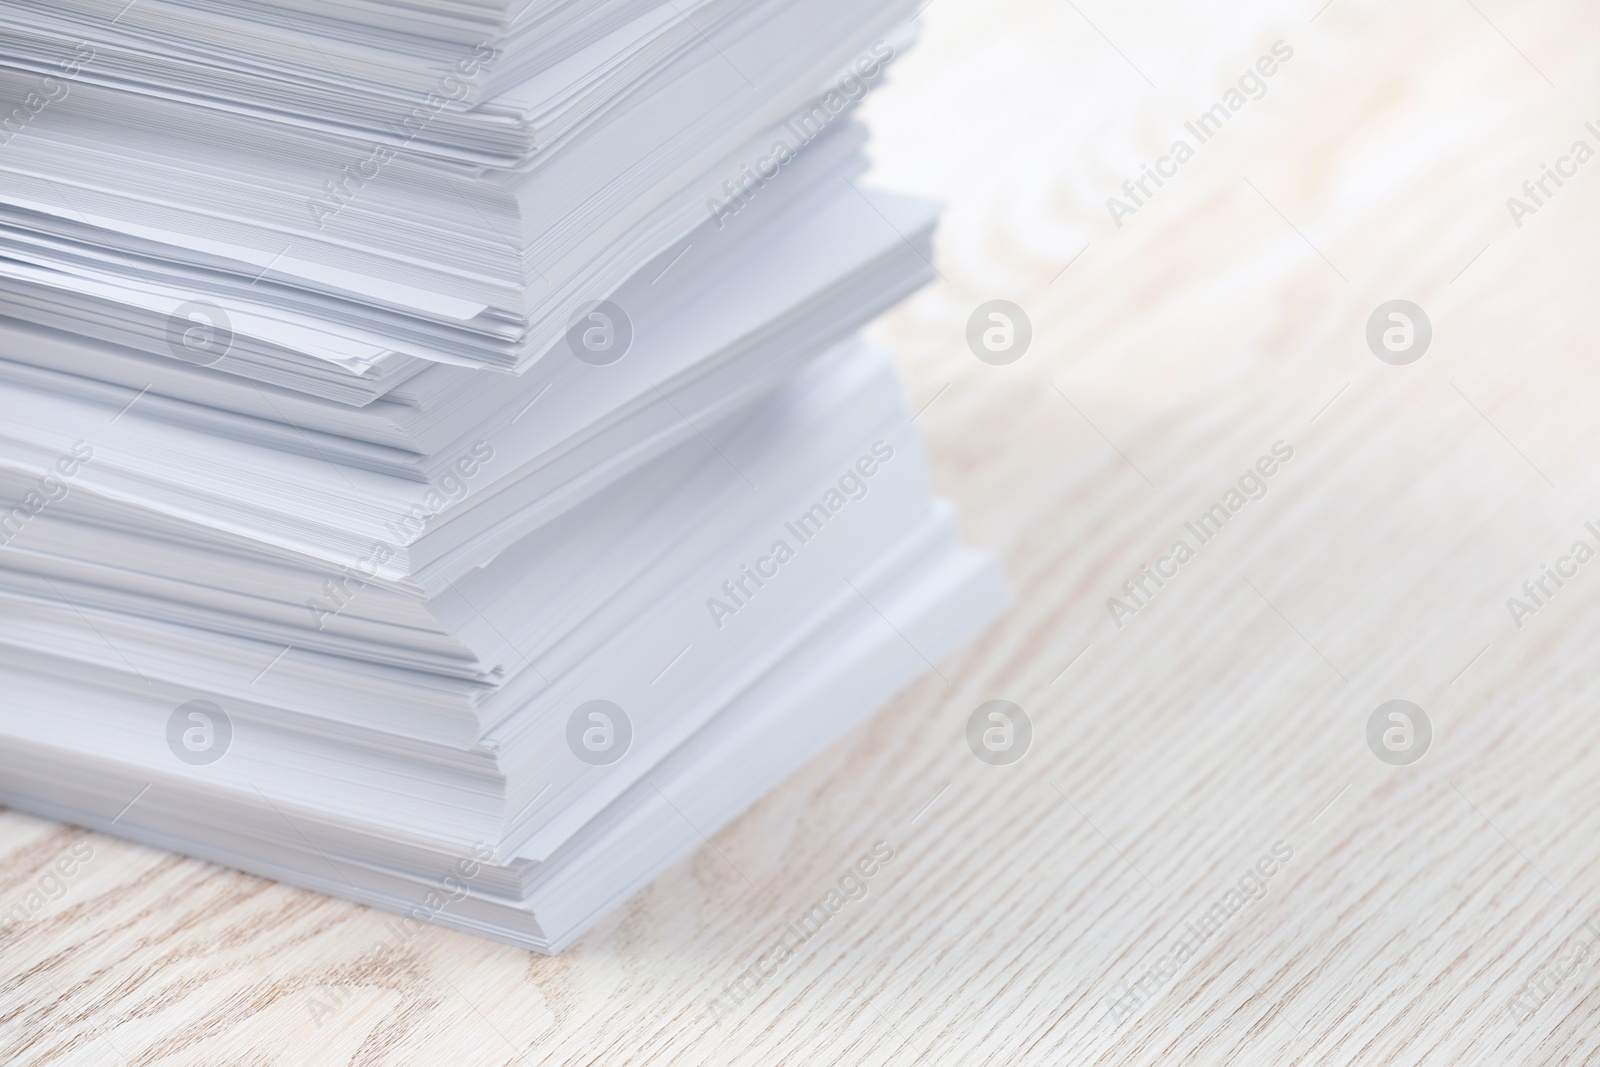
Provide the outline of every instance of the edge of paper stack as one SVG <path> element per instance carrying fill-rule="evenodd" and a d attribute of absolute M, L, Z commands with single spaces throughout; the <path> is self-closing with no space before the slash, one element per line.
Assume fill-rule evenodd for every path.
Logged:
<path fill-rule="evenodd" d="M 959 544 L 888 361 L 859 338 L 861 328 L 930 279 L 935 207 L 862 185 L 864 132 L 850 114 L 912 40 L 913 4 L 896 0 L 432 0 L 11 0 L 0 13 L 0 688 L 0 803 L 541 952 L 557 952 L 992 620 L 1008 602 L 997 566 Z"/>

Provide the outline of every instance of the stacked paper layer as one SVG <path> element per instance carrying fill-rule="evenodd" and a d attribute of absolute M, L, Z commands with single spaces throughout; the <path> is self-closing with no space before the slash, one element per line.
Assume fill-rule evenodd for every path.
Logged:
<path fill-rule="evenodd" d="M 887 362 L 856 339 L 857 330 L 930 276 L 931 206 L 861 187 L 863 132 L 848 114 L 909 41 L 910 3 L 828 0 L 591 1 L 187 0 L 16 0 L 0 12 L 0 680 L 0 802 L 543 951 L 556 951 L 996 615 L 1006 596 L 993 564 L 958 545 Z"/>

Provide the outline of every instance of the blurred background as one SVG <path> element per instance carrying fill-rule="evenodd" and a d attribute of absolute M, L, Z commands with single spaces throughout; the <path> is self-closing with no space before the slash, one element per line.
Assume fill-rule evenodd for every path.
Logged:
<path fill-rule="evenodd" d="M 350 986 L 350 954 L 316 929 L 377 935 L 383 915 L 107 839 L 96 893 L 165 872 L 227 937 L 192 936 L 107 907 L 94 952 L 146 976 L 119 989 L 115 1027 L 80 999 L 81 1063 L 124 1063 L 115 1034 L 140 1034 L 148 1063 L 302 1063 L 619 1064 L 1536 1064 L 1591 1061 L 1600 1007 L 1599 817 L 1600 561 L 1600 484 L 1595 282 L 1600 275 L 1600 9 L 1576 2 L 1318 0 L 1214 5 L 1066 0 L 929 0 L 920 41 L 864 101 L 876 185 L 945 202 L 934 283 L 872 329 L 900 367 L 942 494 L 954 501 L 966 539 L 1003 559 L 1017 603 L 983 639 L 936 669 L 560 957 L 546 958 L 429 927 L 402 968 Z M 884 853 L 868 892 L 777 967 L 765 955 L 784 929 L 865 856 Z M 1022 758 L 997 766 L 968 746 L 968 720 L 991 699 L 1024 709 L 1032 734 Z M 1005 365 L 981 360 L 966 339 L 975 311 L 995 299 L 1012 303 L 1032 327 L 1026 350 Z M 252 943 L 247 925 L 273 909 L 303 920 L 308 937 Z M 306 997 L 341 987 L 337 1023 L 315 1026 Z M 6 990 L 0 1014 L 25 1002 L 26 982 Z"/>
<path fill-rule="evenodd" d="M 983 649 L 924 689 L 953 737 L 976 701 L 1004 695 L 1030 711 L 1035 747 L 1008 774 L 923 770 L 926 796 L 954 782 L 917 829 L 936 856 L 907 863 L 918 915 L 894 917 L 907 947 L 869 939 L 846 971 L 907 1042 L 883 1063 L 951 1053 L 973 1062 L 1547 1063 L 1590 1056 L 1600 989 L 1585 949 L 1594 898 L 1595 684 L 1596 586 L 1576 563 L 1578 578 L 1523 591 L 1581 540 L 1597 550 L 1593 347 L 1600 110 L 1586 50 L 1597 15 L 1581 5 L 1307 3 L 1302 5 L 969 4 L 936 0 L 923 14 L 925 37 L 868 105 L 879 181 L 947 201 L 936 283 L 883 323 L 877 336 L 898 354 L 945 492 L 956 499 L 970 539 L 1003 555 L 1020 603 Z M 1294 858 L 1189 961 L 1171 961 L 1182 932 L 1277 840 L 1293 844 Z M 968 315 L 995 297 L 1014 301 L 1033 322 L 1033 345 L 1009 367 L 978 362 L 961 341 Z M 1424 710 L 1433 735 L 1416 762 L 1399 768 L 1367 743 L 1367 720 L 1393 698 Z M 1204 547 L 1185 530 L 1279 441 L 1295 455 Z M 1431 343 L 1401 366 L 1368 344 L 1368 320 L 1394 299 L 1414 303 L 1431 322 Z M 1193 125 L 1265 55 L 1281 58 L 1266 82 L 1201 142 Z M 1141 604 L 1123 590 L 1182 537 L 1197 555 Z M 1182 140 L 1195 152 L 1140 203 L 1124 189 Z M 903 752 L 925 706 L 911 700 L 888 716 L 876 743 Z"/>

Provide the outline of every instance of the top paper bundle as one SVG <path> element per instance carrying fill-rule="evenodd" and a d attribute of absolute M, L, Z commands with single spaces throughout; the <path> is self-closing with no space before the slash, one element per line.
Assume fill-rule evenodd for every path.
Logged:
<path fill-rule="evenodd" d="M 350 403 L 363 403 L 430 362 L 521 369 L 552 349 L 584 305 L 608 296 L 638 267 L 707 219 L 728 217 L 867 90 L 904 37 L 911 5 L 900 0 L 612 0 L 596 3 L 427 3 L 214 0 L 16 0 L 0 11 L 10 66 L 0 72 L 0 101 L 20 101 L 0 116 L 0 286 L 16 317 L 72 329 L 166 356 L 178 337 L 206 364 L 228 340 L 217 369 Z"/>

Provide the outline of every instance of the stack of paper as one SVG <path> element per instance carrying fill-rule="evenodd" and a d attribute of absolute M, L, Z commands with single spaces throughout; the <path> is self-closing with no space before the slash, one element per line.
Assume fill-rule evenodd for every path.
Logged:
<path fill-rule="evenodd" d="M 991 562 L 958 546 L 887 362 L 855 338 L 860 327 L 929 278 L 932 207 L 860 187 L 862 131 L 848 113 L 908 42 L 912 5 L 895 0 L 431 0 L 14 0 L 0 11 L 0 680 L 0 802 L 538 950 L 556 951 L 997 614 L 1006 592 Z"/>

